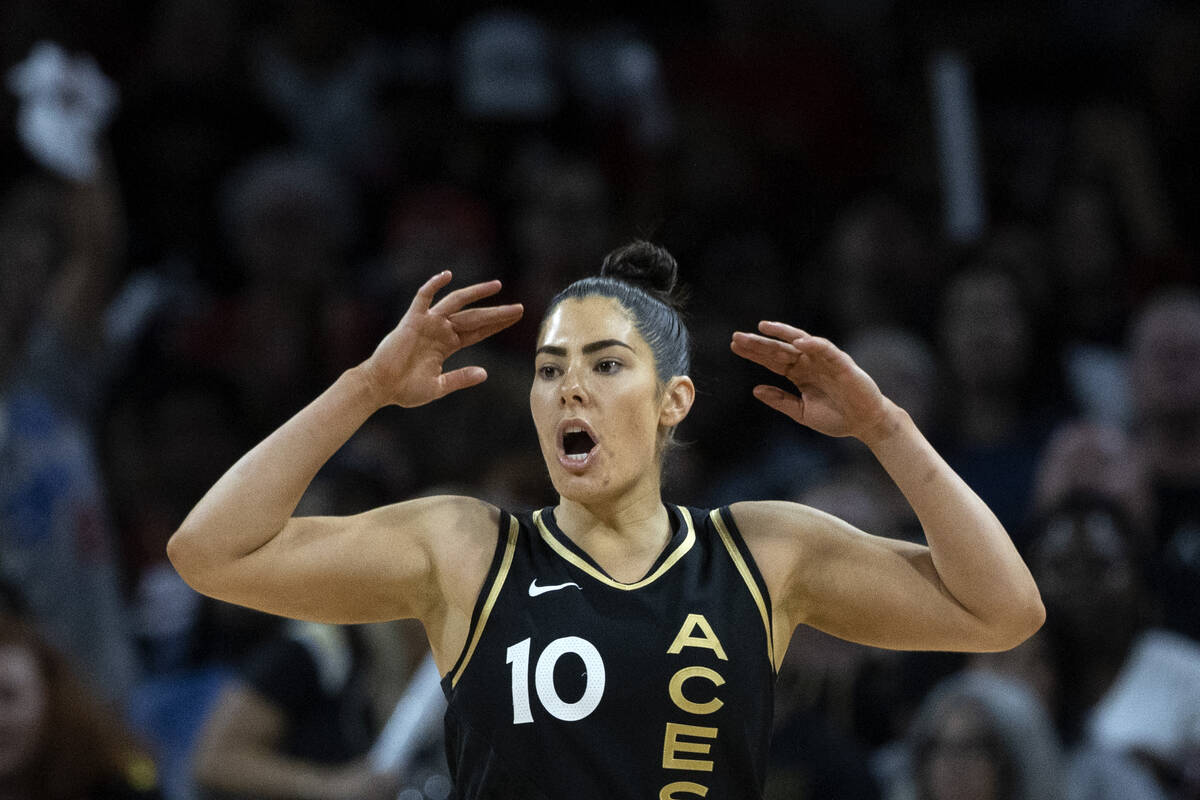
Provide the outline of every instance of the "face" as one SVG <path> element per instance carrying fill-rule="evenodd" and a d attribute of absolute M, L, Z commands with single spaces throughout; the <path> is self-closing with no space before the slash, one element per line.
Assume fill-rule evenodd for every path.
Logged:
<path fill-rule="evenodd" d="M 539 338 L 529 402 L 541 449 L 553 484 L 562 497 L 582 502 L 605 501 L 642 488 L 658 492 L 660 429 L 679 423 L 691 405 L 691 382 L 686 378 L 674 378 L 664 387 L 658 383 L 653 354 L 624 308 L 612 298 L 593 296 L 562 301 L 547 317 Z"/>
<path fill-rule="evenodd" d="M 1142 413 L 1154 418 L 1193 418 L 1200 406 L 1200 302 L 1193 297 L 1164 300 L 1144 313 L 1136 325 L 1130 349 L 1132 382 L 1135 403 Z"/>
<path fill-rule="evenodd" d="M 998 800 L 1000 787 L 1000 768 L 986 719 L 981 712 L 970 704 L 962 704 L 947 710 L 941 720 L 924 763 L 929 800 Z"/>
<path fill-rule="evenodd" d="M 1123 630 L 1137 604 L 1136 568 L 1119 527 L 1120 523 L 1104 510 L 1097 509 L 1082 513 L 1058 515 L 1049 521 L 1031 553 L 1031 566 L 1040 587 L 1049 612 L 1059 618 L 1061 624 L 1068 625 L 1076 636 L 1105 637 Z"/>
<path fill-rule="evenodd" d="M 29 764 L 41 739 L 41 731 L 46 711 L 46 689 L 34 655 L 26 649 L 17 645 L 0 646 L 0 778 L 16 774 Z"/>
<path fill-rule="evenodd" d="M 942 310 L 941 333 L 951 369 L 961 381 L 971 388 L 993 389 L 1006 387 L 1021 379 L 1025 371 L 1030 335 L 1026 311 L 1022 306 L 1017 287 L 1005 274 L 990 271 L 968 273 L 961 276 L 949 287 L 945 304 Z"/>

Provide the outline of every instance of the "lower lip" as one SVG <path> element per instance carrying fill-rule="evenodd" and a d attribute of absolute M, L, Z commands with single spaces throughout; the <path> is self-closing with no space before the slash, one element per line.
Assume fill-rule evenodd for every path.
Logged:
<path fill-rule="evenodd" d="M 560 453 L 558 461 L 562 467 L 569 472 L 579 474 L 586 470 L 596 460 L 597 454 L 597 448 L 593 447 L 583 458 L 573 458 L 568 456 L 564 453 Z"/>

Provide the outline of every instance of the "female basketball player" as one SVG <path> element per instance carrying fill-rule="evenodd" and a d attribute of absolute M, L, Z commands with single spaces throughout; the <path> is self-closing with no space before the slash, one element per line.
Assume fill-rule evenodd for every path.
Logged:
<path fill-rule="evenodd" d="M 831 436 L 854 436 L 868 446 L 906 496 L 924 527 L 929 547 L 871 536 L 817 510 L 785 502 L 746 502 L 711 511 L 664 504 L 660 492 L 661 458 L 672 429 L 687 415 L 696 394 L 688 372 L 689 337 L 669 299 L 676 264 L 665 250 L 637 242 L 608 256 L 601 277 L 575 282 L 553 301 L 538 337 L 529 402 L 545 462 L 560 499 L 557 506 L 518 516 L 470 498 L 445 496 L 407 501 L 346 518 L 291 517 L 314 474 L 371 414 L 385 405 L 418 406 L 486 379 L 479 366 L 441 371 L 447 356 L 516 322 L 521 306 L 469 307 L 501 289 L 495 280 L 434 296 L 452 281 L 447 271 L 425 282 L 401 321 L 371 355 L 236 463 L 196 506 L 170 542 L 169 556 L 190 585 L 213 597 L 288 616 L 343 624 L 413 616 L 423 621 L 449 700 L 446 740 L 458 796 L 466 798 L 759 798 L 770 730 L 774 674 L 794 629 L 802 623 L 857 642 L 893 649 L 998 650 L 1013 647 L 1040 626 L 1044 613 L 1036 586 L 1001 525 L 871 379 L 832 343 L 780 322 L 761 322 L 756 333 L 733 333 L 733 352 L 790 379 L 799 393 L 759 385 L 754 396 L 799 423 Z"/>

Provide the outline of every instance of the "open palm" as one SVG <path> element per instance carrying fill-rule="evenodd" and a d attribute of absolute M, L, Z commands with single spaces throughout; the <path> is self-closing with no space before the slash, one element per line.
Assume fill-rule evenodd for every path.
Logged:
<path fill-rule="evenodd" d="M 865 439 L 885 420 L 889 403 L 872 379 L 846 354 L 826 339 L 812 336 L 800 329 L 779 322 L 759 322 L 759 333 L 734 332 L 731 343 L 732 352 L 789 379 L 799 391 L 793 394 L 773 386 L 757 385 L 753 394 L 764 403 L 804 425 L 824 434 L 837 437 L 850 436 Z"/>
<path fill-rule="evenodd" d="M 470 304 L 497 293 L 502 286 L 498 280 L 475 284 L 450 292 L 433 305 L 433 297 L 452 280 L 451 272 L 445 271 L 427 280 L 418 291 L 400 322 L 380 343 L 364 365 L 382 403 L 411 407 L 423 405 L 455 391 L 481 383 L 488 376 L 482 367 L 468 366 L 443 373 L 444 362 L 453 354 L 511 325 L 520 319 L 524 308 L 519 304 L 466 308 Z"/>

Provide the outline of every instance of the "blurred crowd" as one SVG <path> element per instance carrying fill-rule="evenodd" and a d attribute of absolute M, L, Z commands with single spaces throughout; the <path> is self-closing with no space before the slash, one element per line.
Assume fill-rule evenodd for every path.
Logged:
<path fill-rule="evenodd" d="M 331 0 L 11 0 L 0 6 L 0 694 L 0 798 L 432 798 L 449 794 L 435 736 L 412 751 L 401 774 L 382 776 L 370 764 L 371 745 L 425 654 L 421 631 L 408 623 L 337 628 L 289 623 L 195 595 L 165 561 L 165 541 L 202 493 L 238 456 L 372 350 L 428 275 L 449 267 L 457 284 L 499 276 L 505 300 L 525 303 L 525 321 L 463 356 L 488 368 L 488 383 L 419 409 L 380 411 L 317 477 L 298 513 L 345 514 L 431 492 L 465 492 L 513 509 L 554 503 L 526 407 L 535 326 L 556 288 L 596 270 L 603 253 L 634 238 L 652 239 L 674 252 L 689 290 L 698 400 L 666 469 L 667 498 L 701 507 L 760 497 L 797 499 L 875 533 L 920 541 L 920 525 L 862 446 L 809 433 L 754 401 L 749 388 L 766 378 L 728 353 L 729 333 L 779 318 L 834 339 L 902 406 L 1006 525 L 1037 578 L 1048 612 L 1046 627 L 1014 652 L 972 656 L 871 650 L 800 629 L 781 672 L 768 797 L 924 800 L 1181 800 L 1200 796 L 1200 12 L 1190 3 L 1150 0 L 942 3 L 912 0 L 515 4 L 502 11 Z M 952 63 L 969 79 L 956 98 L 972 135 L 948 142 L 939 131 L 935 65 Z M 966 142 L 976 153 L 970 226 L 948 188 L 946 149 Z"/>

